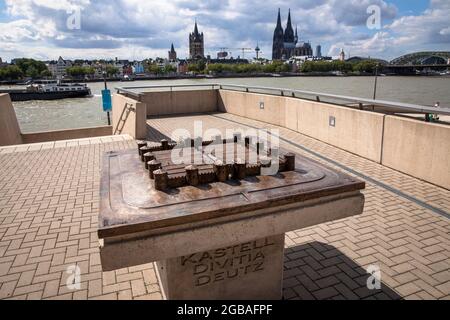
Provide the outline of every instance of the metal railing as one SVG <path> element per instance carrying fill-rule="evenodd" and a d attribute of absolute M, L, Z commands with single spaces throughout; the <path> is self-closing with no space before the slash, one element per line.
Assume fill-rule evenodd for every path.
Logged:
<path fill-rule="evenodd" d="M 120 87 L 116 88 L 118 94 L 126 94 L 139 100 L 145 92 L 135 92 L 141 89 L 165 89 L 172 92 L 174 89 L 178 90 L 184 88 L 206 88 L 212 90 L 228 90 L 252 93 L 260 93 L 272 95 L 290 97 L 317 101 L 322 102 L 331 102 L 326 99 L 334 100 L 333 104 L 348 106 L 349 104 L 353 104 L 361 108 L 369 106 L 378 107 L 382 107 L 393 110 L 393 113 L 413 113 L 446 115 L 450 115 L 450 108 L 446 107 L 442 107 L 424 106 L 420 105 L 382 100 L 378 100 L 340 95 L 293 89 L 258 86 L 250 86 L 230 84 L 222 84 L 211 83 L 207 84 L 189 84 L 167 85 L 138 86 L 134 87 Z M 334 101 L 345 101 L 347 104 L 340 104 Z"/>

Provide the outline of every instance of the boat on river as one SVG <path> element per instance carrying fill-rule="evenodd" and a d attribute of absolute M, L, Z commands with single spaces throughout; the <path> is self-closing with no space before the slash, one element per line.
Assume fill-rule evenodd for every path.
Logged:
<path fill-rule="evenodd" d="M 92 95 L 90 88 L 85 84 L 63 84 L 57 81 L 40 81 L 27 85 L 25 89 L 4 89 L 0 90 L 0 93 L 8 93 L 12 101 L 48 100 L 54 100 L 72 98 L 76 98 L 91 97 Z"/>

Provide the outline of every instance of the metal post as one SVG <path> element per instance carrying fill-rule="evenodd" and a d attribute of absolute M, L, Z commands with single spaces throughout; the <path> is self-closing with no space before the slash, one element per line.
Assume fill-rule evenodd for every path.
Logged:
<path fill-rule="evenodd" d="M 108 110 L 107 115 L 108 123 L 109 127 L 111 124 L 111 120 L 110 113 Z M 104 75 L 104 85 L 106 91 L 108 89 L 107 85 L 106 76 L 106 72 Z"/>
<path fill-rule="evenodd" d="M 378 64 L 376 65 L 375 74 L 375 78 L 374 89 L 373 100 L 376 100 L 377 88 L 378 72 Z"/>

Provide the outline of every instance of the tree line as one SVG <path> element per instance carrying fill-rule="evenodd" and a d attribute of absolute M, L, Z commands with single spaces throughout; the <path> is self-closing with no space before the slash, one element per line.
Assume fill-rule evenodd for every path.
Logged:
<path fill-rule="evenodd" d="M 199 74 L 222 74 L 226 73 L 241 74 L 281 73 L 286 72 L 290 72 L 293 70 L 292 65 L 277 61 L 270 64 L 263 65 L 261 64 L 226 64 L 222 63 L 208 64 L 204 61 L 199 61 L 188 66 L 189 71 Z M 377 66 L 379 65 L 377 61 L 373 60 L 365 60 L 355 63 L 339 61 L 308 61 L 303 63 L 300 67 L 297 72 L 305 73 L 316 72 L 332 72 L 339 71 L 345 73 L 353 72 L 370 73 L 374 73 Z"/>
<path fill-rule="evenodd" d="M 330 61 L 332 62 L 324 61 L 307 61 L 303 63 L 299 71 L 305 73 L 314 72 L 333 72 L 337 71 L 345 73 L 352 72 L 370 73 L 374 73 L 379 63 L 374 60 L 366 60 L 355 63 L 346 62 L 340 61 Z"/>
<path fill-rule="evenodd" d="M 51 74 L 47 67 L 43 62 L 32 59 L 21 58 L 23 59 L 16 59 L 14 64 L 0 67 L 0 80 L 17 80 L 25 78 L 25 77 L 34 79 L 51 77 Z"/>
<path fill-rule="evenodd" d="M 199 61 L 188 65 L 188 71 L 199 74 L 223 74 L 227 73 L 240 74 L 282 73 L 292 71 L 292 66 L 283 62 L 275 61 L 273 63 L 264 65 L 260 64 L 229 64 L 221 63 L 207 64 L 204 60 Z M 303 73 L 318 72 L 332 72 L 337 71 L 345 73 L 353 72 L 368 73 L 374 73 L 379 63 L 375 60 L 366 60 L 354 63 L 339 61 L 308 61 L 302 64 L 298 70 Z M 26 77 L 34 79 L 52 77 L 51 73 L 43 62 L 25 58 L 15 60 L 15 64 L 0 67 L 0 80 L 15 80 L 22 79 Z M 75 78 L 81 78 L 94 75 L 96 71 L 95 67 L 87 66 L 75 65 L 66 69 L 67 74 Z M 145 63 L 145 71 L 151 74 L 161 75 L 174 73 L 178 70 L 173 65 L 167 65 L 162 68 L 157 63 Z M 108 65 L 104 71 L 109 78 L 120 74 L 120 70 L 116 66 Z"/>
<path fill-rule="evenodd" d="M 86 76 L 91 76 L 95 74 L 96 73 L 96 69 L 94 67 L 88 66 L 75 65 L 66 69 L 66 73 L 71 76 L 75 78 L 82 78 Z M 103 73 L 109 77 L 115 76 L 119 74 L 120 72 L 119 68 L 115 67 L 111 65 L 108 65 L 102 73 Z"/>
<path fill-rule="evenodd" d="M 190 64 L 188 67 L 188 71 L 200 74 L 211 74 L 209 73 L 217 74 L 228 73 L 243 74 L 274 73 L 287 72 L 291 71 L 291 67 L 287 64 L 280 62 L 274 62 L 271 64 L 261 65 L 263 64 L 251 64 L 247 63 L 231 64 L 220 63 L 208 64 L 204 61 L 199 61 L 196 63 Z"/>

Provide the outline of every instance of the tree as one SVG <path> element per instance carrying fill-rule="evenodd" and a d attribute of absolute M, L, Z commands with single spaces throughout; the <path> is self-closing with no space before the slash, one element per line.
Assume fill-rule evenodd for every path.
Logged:
<path fill-rule="evenodd" d="M 20 79 L 23 77 L 23 73 L 21 69 L 18 66 L 14 65 L 8 65 L 8 66 L 0 68 L 0 79 L 5 80 L 15 80 Z"/>
<path fill-rule="evenodd" d="M 370 73 L 374 73 L 377 66 L 378 66 L 378 62 L 377 62 L 373 60 L 366 60 L 357 63 L 353 65 L 353 70 L 359 72 Z"/>
<path fill-rule="evenodd" d="M 81 78 L 87 75 L 91 75 L 95 73 L 95 69 L 91 67 L 74 66 L 66 69 L 67 74 L 75 78 Z"/>
<path fill-rule="evenodd" d="M 162 73 L 162 71 L 160 67 L 156 64 L 149 64 L 147 67 L 147 72 L 152 74 L 156 74 L 157 75 Z"/>
<path fill-rule="evenodd" d="M 43 78 L 50 78 L 52 77 L 52 73 L 49 70 L 45 70 L 41 72 L 40 77 Z"/>
<path fill-rule="evenodd" d="M 302 72 L 306 73 L 311 72 L 325 72 L 340 71 L 345 73 L 346 72 L 350 72 L 353 70 L 353 66 L 351 63 L 340 61 L 334 61 L 330 62 L 326 61 L 307 61 L 302 64 L 301 71 Z"/>
<path fill-rule="evenodd" d="M 47 67 L 43 62 L 32 59 L 22 58 L 23 59 L 18 59 L 15 61 L 15 65 L 19 68 L 20 68 L 23 74 L 34 79 L 40 77 L 41 73 L 47 70 L 48 71 Z"/>
<path fill-rule="evenodd" d="M 282 62 L 276 61 L 275 61 L 270 64 L 268 64 L 263 67 L 263 71 L 266 73 L 274 73 L 285 72 L 289 72 L 291 68 L 288 64 Z"/>
<path fill-rule="evenodd" d="M 84 67 L 85 76 L 86 75 L 94 75 L 95 73 L 95 68 L 91 67 Z"/>
<path fill-rule="evenodd" d="M 25 73 L 26 75 L 27 76 L 32 78 L 35 79 L 39 77 L 40 73 L 36 67 L 32 65 L 30 65 L 27 69 Z"/>
<path fill-rule="evenodd" d="M 167 66 L 166 64 L 163 70 L 164 73 L 167 74 L 174 73 L 178 70 L 177 69 L 176 67 L 169 64 Z"/>
<path fill-rule="evenodd" d="M 198 73 L 202 73 L 205 71 L 206 67 L 206 62 L 203 60 L 199 60 L 198 62 L 189 64 L 188 66 L 188 70 L 191 72 Z"/>
<path fill-rule="evenodd" d="M 119 73 L 119 69 L 116 67 L 109 65 L 106 68 L 106 74 L 109 76 L 114 76 L 118 74 Z"/>

